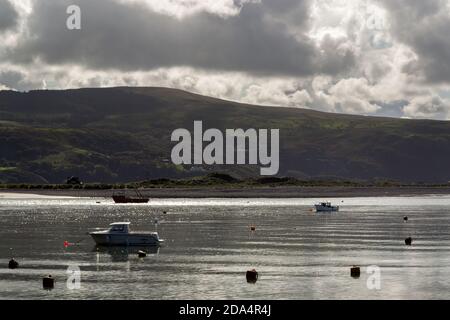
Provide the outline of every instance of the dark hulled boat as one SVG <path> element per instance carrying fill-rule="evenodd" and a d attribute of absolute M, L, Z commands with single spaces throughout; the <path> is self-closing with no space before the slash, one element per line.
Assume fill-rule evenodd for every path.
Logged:
<path fill-rule="evenodd" d="M 148 197 L 144 197 L 138 190 L 135 190 L 137 195 L 136 197 L 127 196 L 124 194 L 119 194 L 117 195 L 115 194 L 112 196 L 115 203 L 147 203 L 149 202 L 149 198 Z"/>
<path fill-rule="evenodd" d="M 130 197 L 123 195 L 113 195 L 113 199 L 115 203 L 147 203 L 149 202 L 149 198 L 134 197 Z"/>

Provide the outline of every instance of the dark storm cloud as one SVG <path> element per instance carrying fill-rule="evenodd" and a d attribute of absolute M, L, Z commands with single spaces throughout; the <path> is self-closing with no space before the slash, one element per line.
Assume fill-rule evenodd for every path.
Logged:
<path fill-rule="evenodd" d="M 445 0 L 402 0 L 396 1 L 386 0 L 382 0 L 382 2 L 392 17 L 391 21 L 394 35 L 402 42 L 408 45 L 415 51 L 419 58 L 418 61 L 405 66 L 404 71 L 413 74 L 423 72 L 427 80 L 431 82 L 450 82 L 450 38 L 449 34 L 450 26 L 450 13 Z"/>
<path fill-rule="evenodd" d="M 351 52 L 345 52 L 340 55 L 326 49 L 334 46 L 327 43 L 319 48 L 305 36 L 298 32 L 294 35 L 292 31 L 305 30 L 307 25 L 309 1 L 297 0 L 266 1 L 262 3 L 245 3 L 238 15 L 225 18 L 205 12 L 198 13 L 179 19 L 154 12 L 139 4 L 121 4 L 114 1 L 100 0 L 96 1 L 88 0 L 66 1 L 40 0 L 34 2 L 33 12 L 28 21 L 28 26 L 31 33 L 30 38 L 22 38 L 17 47 L 9 50 L 9 57 L 17 63 L 26 63 L 38 58 L 50 64 L 61 64 L 68 63 L 79 64 L 95 69 L 148 70 L 160 67 L 187 66 L 202 68 L 266 74 L 280 74 L 302 76 L 323 72 L 333 74 L 347 70 L 354 65 L 354 58 Z M 66 9 L 69 4 L 78 4 L 82 10 L 82 31 L 71 31 L 66 29 Z"/>
<path fill-rule="evenodd" d="M 18 18 L 18 14 L 12 5 L 8 0 L 0 0 L 0 32 L 10 29 L 14 28 L 17 24 Z"/>

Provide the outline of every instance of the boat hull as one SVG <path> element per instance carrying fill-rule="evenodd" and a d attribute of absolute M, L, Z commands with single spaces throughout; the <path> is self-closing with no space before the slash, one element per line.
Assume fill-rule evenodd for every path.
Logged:
<path fill-rule="evenodd" d="M 113 199 L 115 203 L 147 203 L 149 202 L 149 198 L 137 198 L 122 196 L 113 196 Z"/>
<path fill-rule="evenodd" d="M 117 234 L 95 233 L 89 233 L 98 246 L 154 246 L 159 244 L 163 241 L 159 239 L 157 235 L 151 234 L 123 234 L 125 235 Z"/>
<path fill-rule="evenodd" d="M 337 212 L 339 211 L 339 207 L 337 206 L 330 207 L 318 205 L 315 205 L 316 211 L 317 212 Z"/>

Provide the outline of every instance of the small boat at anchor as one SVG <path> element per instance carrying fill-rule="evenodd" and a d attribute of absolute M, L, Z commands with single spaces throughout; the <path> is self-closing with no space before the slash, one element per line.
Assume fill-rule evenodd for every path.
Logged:
<path fill-rule="evenodd" d="M 149 198 L 133 197 L 131 197 L 123 195 L 113 195 L 113 199 L 115 203 L 123 204 L 124 203 L 147 203 L 149 202 Z"/>
<path fill-rule="evenodd" d="M 89 234 L 93 239 L 97 245 L 104 246 L 152 246 L 157 245 L 163 242 L 165 240 L 160 239 L 157 232 L 148 232 L 130 231 L 130 222 L 117 222 L 111 224 L 109 229 L 98 231 L 90 232 Z"/>
<path fill-rule="evenodd" d="M 323 202 L 319 204 L 316 204 L 315 206 L 316 212 L 338 212 L 339 210 L 339 206 L 334 206 L 329 202 Z"/>
<path fill-rule="evenodd" d="M 126 203 L 147 203 L 149 202 L 149 198 L 144 196 L 136 189 L 135 192 L 136 192 L 136 196 L 128 196 L 123 193 L 118 194 L 114 194 L 112 197 L 115 203 L 123 204 Z"/>

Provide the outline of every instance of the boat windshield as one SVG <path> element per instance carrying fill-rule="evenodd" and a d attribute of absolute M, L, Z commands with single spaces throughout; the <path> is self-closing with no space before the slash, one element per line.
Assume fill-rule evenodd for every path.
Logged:
<path fill-rule="evenodd" d="M 111 227 L 110 230 L 110 231 L 117 232 L 124 232 L 125 230 L 125 226 L 123 225 L 115 225 Z"/>
<path fill-rule="evenodd" d="M 322 205 L 320 206 L 327 207 L 331 207 L 332 206 L 330 202 L 324 202 L 320 204 Z"/>

